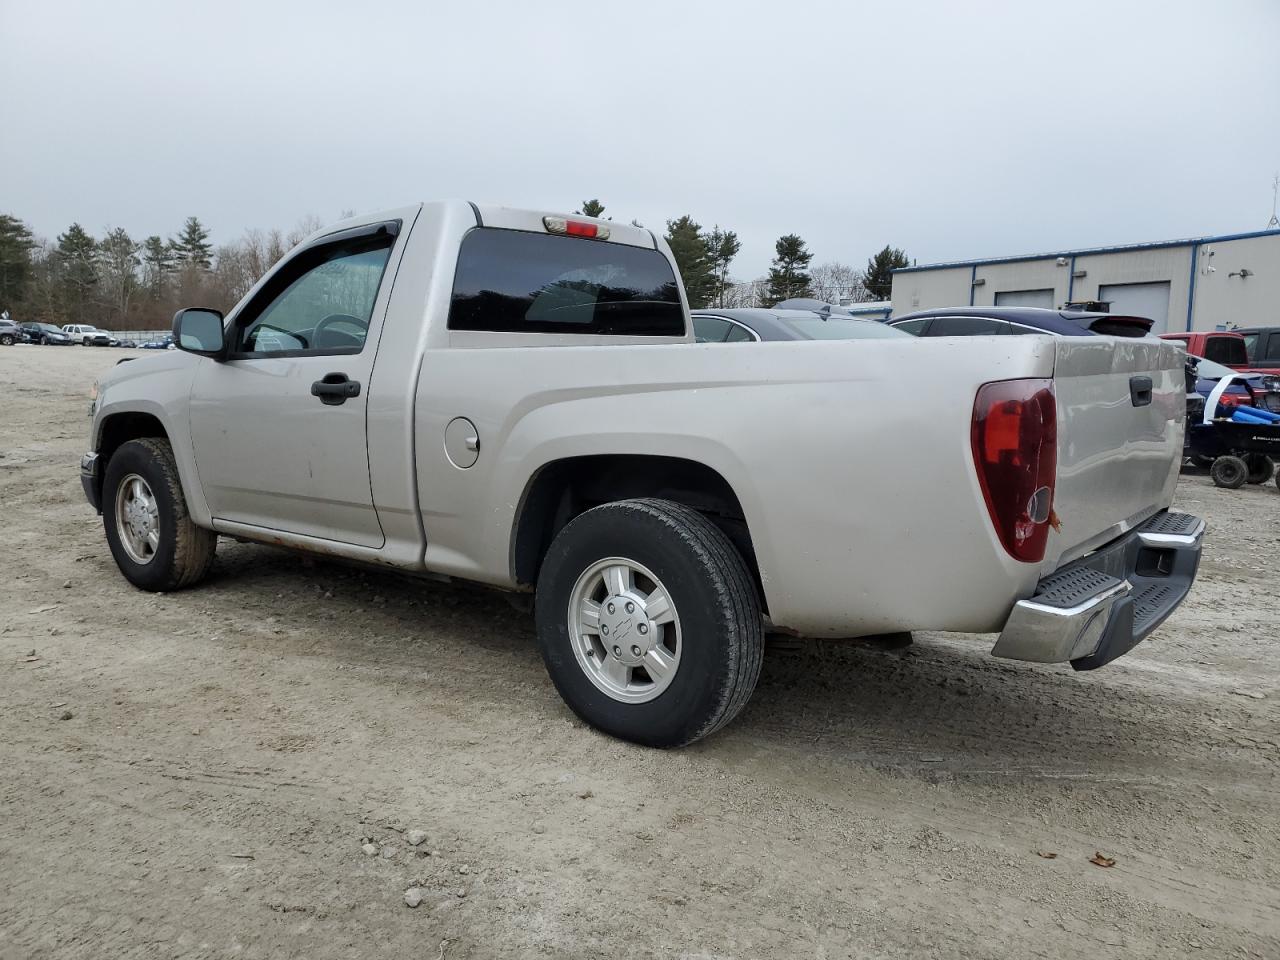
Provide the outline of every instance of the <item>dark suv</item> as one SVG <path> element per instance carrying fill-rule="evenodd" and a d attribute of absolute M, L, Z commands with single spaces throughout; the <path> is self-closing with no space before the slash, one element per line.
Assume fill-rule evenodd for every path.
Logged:
<path fill-rule="evenodd" d="M 1243 335 L 1248 358 L 1247 368 L 1273 368 L 1280 365 L 1280 327 L 1257 327 L 1255 328 L 1243 328 L 1233 331 Z"/>

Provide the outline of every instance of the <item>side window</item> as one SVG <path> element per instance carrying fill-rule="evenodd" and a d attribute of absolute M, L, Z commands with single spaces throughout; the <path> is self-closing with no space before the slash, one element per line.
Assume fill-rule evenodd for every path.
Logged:
<path fill-rule="evenodd" d="M 1255 362 L 1259 359 L 1257 348 L 1260 337 L 1260 333 L 1247 333 L 1243 334 L 1245 342 L 1246 352 L 1251 362 Z"/>
<path fill-rule="evenodd" d="M 920 319 L 910 320 L 901 323 L 893 324 L 893 328 L 912 335 L 918 336 L 922 336 L 930 322 L 930 318 L 924 318 Z"/>
<path fill-rule="evenodd" d="M 748 330 L 738 324 L 731 323 L 726 341 L 731 343 L 738 342 L 754 342 L 754 338 Z"/>
<path fill-rule="evenodd" d="M 1280 333 L 1274 331 L 1267 334 L 1265 342 L 1265 350 L 1262 359 L 1269 361 L 1280 361 Z"/>
<path fill-rule="evenodd" d="M 952 336 L 968 336 L 1001 335 L 1008 333 L 1008 324 L 986 318 L 946 316 L 936 317 L 928 333 L 929 337 Z"/>
<path fill-rule="evenodd" d="M 696 343 L 715 342 L 725 342 L 730 332 L 732 325 L 726 321 L 718 318 L 698 316 L 693 318 Z"/>
<path fill-rule="evenodd" d="M 236 320 L 235 354 L 255 356 L 314 354 L 355 354 L 363 350 L 378 291 L 395 237 L 385 232 L 313 247 L 301 252 L 270 280 Z"/>

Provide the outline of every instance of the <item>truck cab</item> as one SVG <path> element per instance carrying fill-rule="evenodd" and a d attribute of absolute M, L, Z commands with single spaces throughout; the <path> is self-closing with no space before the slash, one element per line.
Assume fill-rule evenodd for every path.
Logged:
<path fill-rule="evenodd" d="M 1161 334 L 1161 338 L 1183 343 L 1188 354 L 1204 358 L 1239 371 L 1246 371 L 1255 373 L 1280 374 L 1280 332 L 1273 344 L 1269 340 L 1260 351 L 1256 346 L 1252 354 L 1249 349 L 1249 340 L 1243 331 L 1197 331 L 1193 332 Z M 1277 355 L 1274 363 L 1259 362 L 1259 358 L 1265 357 L 1272 348 Z M 1256 337 L 1266 331 L 1249 331 Z"/>

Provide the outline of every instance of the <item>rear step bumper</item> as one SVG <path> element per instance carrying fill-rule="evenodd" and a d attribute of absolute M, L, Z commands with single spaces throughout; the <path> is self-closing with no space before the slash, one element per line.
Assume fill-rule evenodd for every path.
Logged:
<path fill-rule="evenodd" d="M 1199 517 L 1163 511 L 1103 548 L 1040 581 L 1033 596 L 1016 603 L 992 652 L 999 657 L 1039 662 L 1070 662 L 1077 671 L 1097 668 L 1127 653 L 1169 616 L 1187 594 L 1196 576 L 1205 524 Z"/>

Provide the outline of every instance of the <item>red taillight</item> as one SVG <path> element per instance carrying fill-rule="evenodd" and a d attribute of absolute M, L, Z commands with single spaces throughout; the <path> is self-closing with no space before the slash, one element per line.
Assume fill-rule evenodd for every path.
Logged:
<path fill-rule="evenodd" d="M 1053 511 L 1053 493 L 1056 476 L 1056 402 L 1052 379 L 1024 379 L 988 383 L 979 388 L 974 406 L 971 431 L 971 443 L 978 477 L 992 522 L 1004 548 L 1016 560 L 1036 563 L 1043 559 Z"/>
<path fill-rule="evenodd" d="M 609 227 L 593 222 L 572 220 L 561 217 L 547 216 L 543 218 L 544 227 L 551 233 L 595 239 L 608 239 L 610 234 Z"/>

